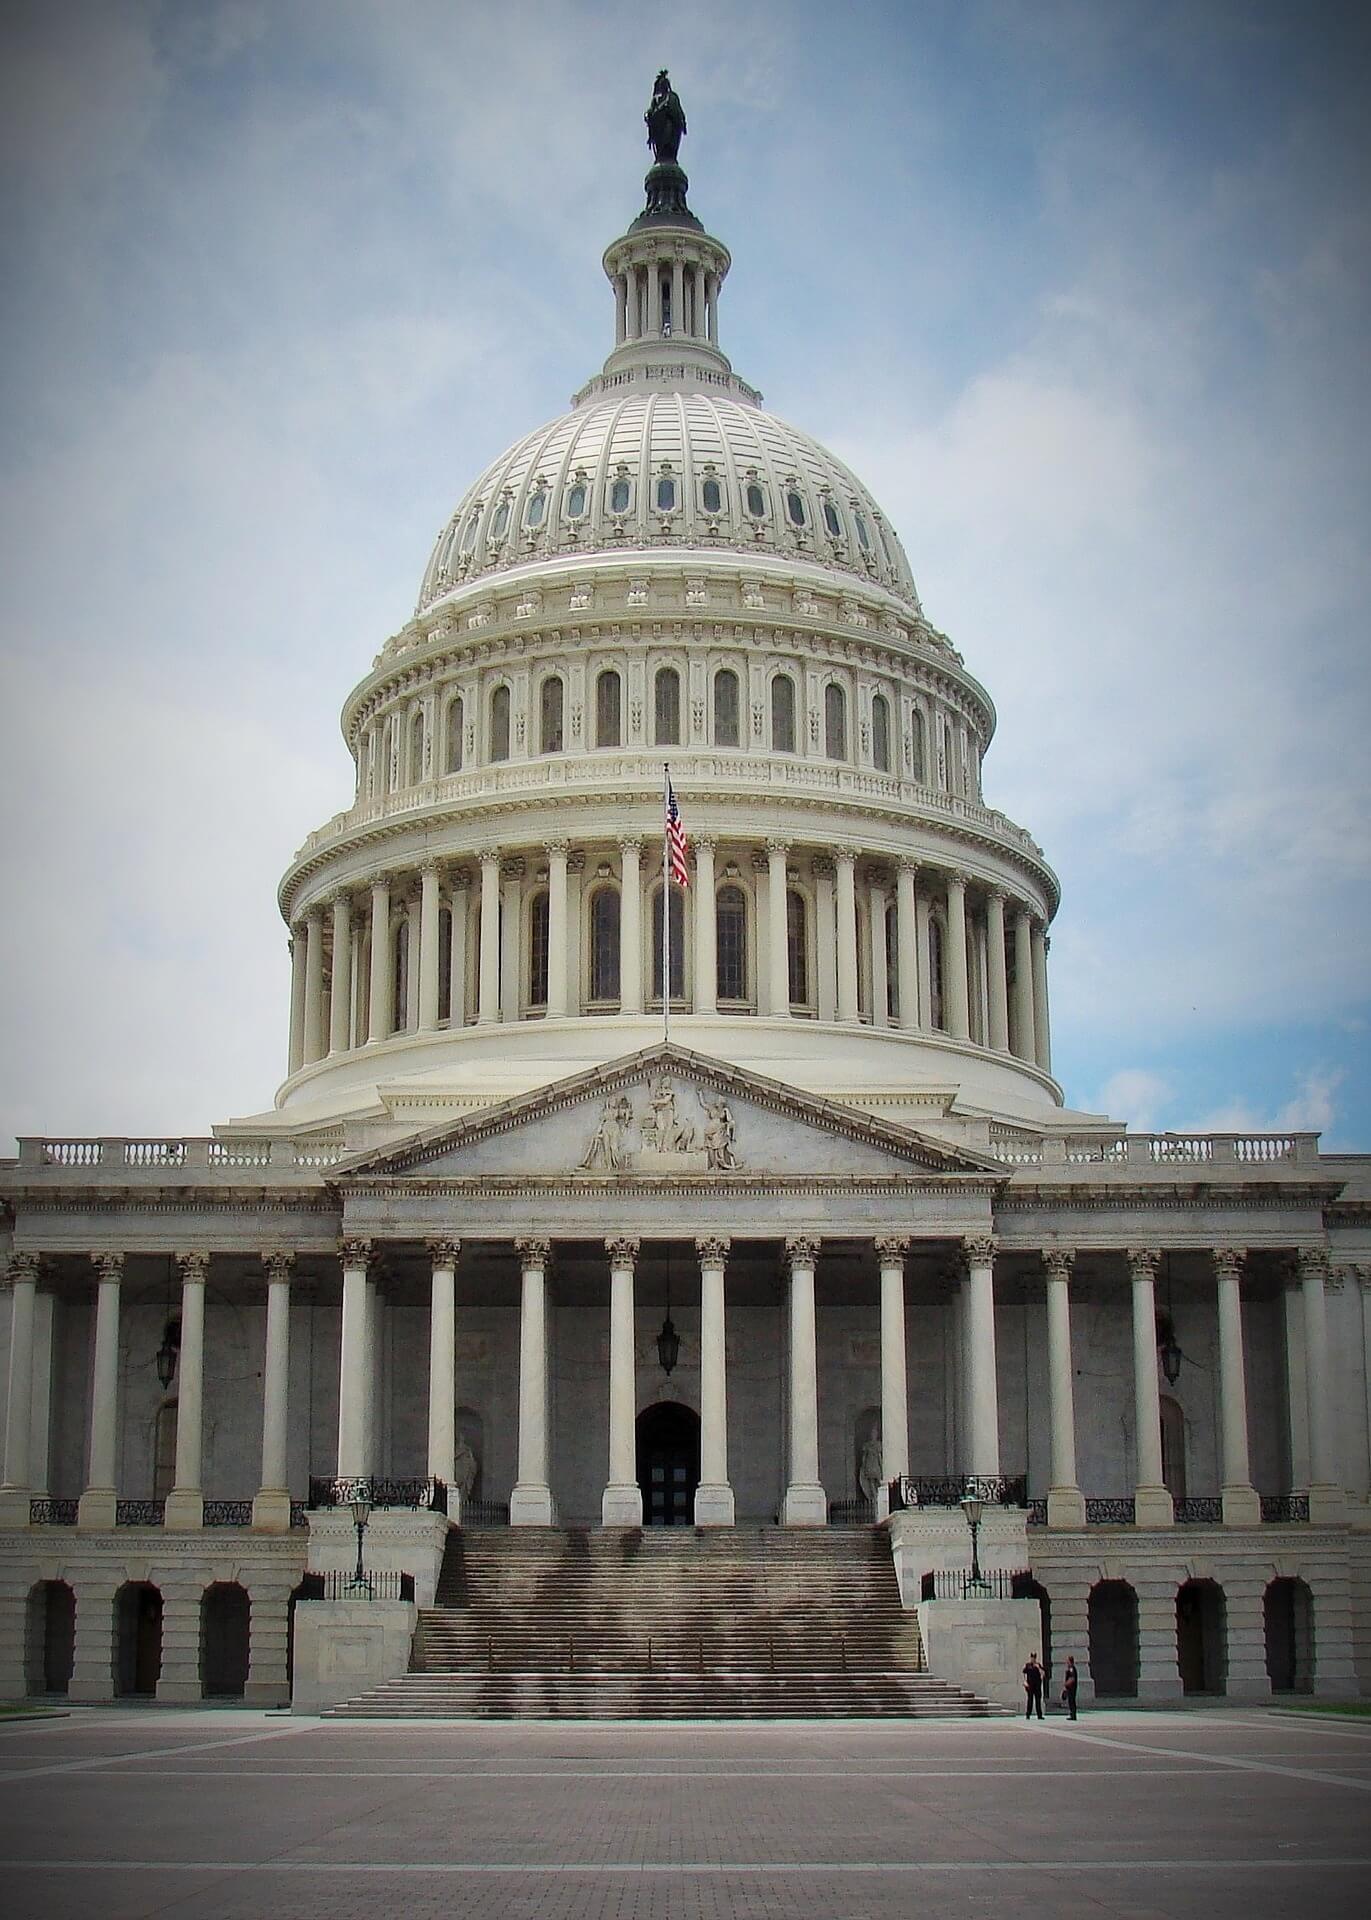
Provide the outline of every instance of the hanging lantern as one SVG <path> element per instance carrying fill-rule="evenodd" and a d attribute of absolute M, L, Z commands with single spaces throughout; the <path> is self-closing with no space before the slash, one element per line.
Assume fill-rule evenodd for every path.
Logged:
<path fill-rule="evenodd" d="M 1169 1315 L 1162 1315 L 1159 1320 L 1158 1331 L 1158 1352 L 1163 1373 L 1169 1385 L 1175 1385 L 1179 1377 L 1183 1359 L 1183 1354 L 1175 1335 L 1174 1325 Z"/>
<path fill-rule="evenodd" d="M 677 1363 L 680 1351 L 681 1341 L 668 1311 L 656 1340 L 656 1346 L 662 1371 L 669 1376 Z"/>
<path fill-rule="evenodd" d="M 155 1360 L 157 1376 L 163 1391 L 169 1389 L 176 1370 L 180 1341 L 180 1327 L 177 1321 L 169 1320 L 166 1324 L 162 1341 L 156 1353 Z"/>

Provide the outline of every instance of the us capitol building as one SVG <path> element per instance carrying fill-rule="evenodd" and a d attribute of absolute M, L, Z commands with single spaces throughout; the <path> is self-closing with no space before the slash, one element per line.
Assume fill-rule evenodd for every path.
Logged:
<path fill-rule="evenodd" d="M 890 1542 L 905 1608 L 918 1610 L 970 1564 L 962 1496 L 981 1498 L 980 1563 L 1037 1605 L 1052 1660 L 1073 1651 L 1096 1696 L 1371 1692 L 1371 1159 L 1321 1153 L 1316 1134 L 1143 1134 L 1067 1107 L 1052 1071 L 1048 934 L 1059 886 L 1035 839 L 982 795 L 995 709 L 949 639 L 928 621 L 898 535 L 861 481 L 735 373 L 719 342 L 730 253 L 689 210 L 677 150 L 685 121 L 664 77 L 653 100 L 646 210 L 605 251 L 614 344 L 566 411 L 481 471 L 437 535 L 412 617 L 383 644 L 341 712 L 356 783 L 349 805 L 306 838 L 278 887 L 291 950 L 288 1069 L 270 1110 L 196 1138 L 25 1138 L 0 1169 L 6 1396 L 0 1526 L 0 1695 L 288 1698 L 303 1600 L 339 1595 L 358 1548 L 350 1500 L 362 1495 L 368 1570 L 406 1576 L 405 1597 L 431 1603 L 450 1539 L 694 1525 L 674 1546 L 708 1551 L 720 1530 L 865 1528 Z M 664 762 L 689 840 L 687 886 L 664 877 Z"/>

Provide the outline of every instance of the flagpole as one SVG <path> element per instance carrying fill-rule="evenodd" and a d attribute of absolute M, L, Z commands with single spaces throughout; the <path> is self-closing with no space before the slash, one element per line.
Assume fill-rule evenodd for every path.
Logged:
<path fill-rule="evenodd" d="M 670 790 L 669 764 L 664 762 L 663 807 L 663 878 L 662 901 L 663 927 L 662 950 L 662 985 L 664 1032 L 664 1044 L 669 1044 L 670 929 L 670 898 L 671 876 L 670 841 L 667 817 Z"/>

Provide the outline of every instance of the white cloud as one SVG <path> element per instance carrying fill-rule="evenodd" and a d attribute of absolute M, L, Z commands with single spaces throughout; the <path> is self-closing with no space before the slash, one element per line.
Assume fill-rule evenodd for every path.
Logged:
<path fill-rule="evenodd" d="M 1152 1131 L 1158 1128 L 1167 1107 L 1174 1097 L 1174 1088 L 1164 1077 L 1146 1069 L 1133 1067 L 1118 1070 L 1106 1081 L 1091 1104 L 1092 1108 L 1141 1131 Z"/>

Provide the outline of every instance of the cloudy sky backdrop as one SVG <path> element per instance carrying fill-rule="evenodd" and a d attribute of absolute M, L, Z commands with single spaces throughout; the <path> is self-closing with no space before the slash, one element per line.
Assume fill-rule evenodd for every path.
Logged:
<path fill-rule="evenodd" d="M 692 205 L 734 252 L 720 335 L 740 374 L 862 473 L 900 530 L 926 605 L 999 705 L 985 791 L 1040 838 L 1064 885 L 1052 946 L 1055 1059 L 1070 1102 L 1154 1127 L 1322 1126 L 1329 1144 L 1371 1148 L 1368 608 L 1371 11 L 1326 0 L 907 0 L 889 5 L 311 0 L 211 4 L 10 0 L 0 13 L 0 749 L 5 929 L 0 945 L 0 1134 L 193 1131 L 268 1106 L 286 1055 L 287 962 L 274 885 L 292 850 L 352 792 L 336 719 L 343 696 L 410 612 L 433 536 L 474 473 L 506 444 L 559 410 L 612 344 L 613 304 L 598 255 L 640 208 L 643 106 L 663 63 L 686 103 Z"/>

